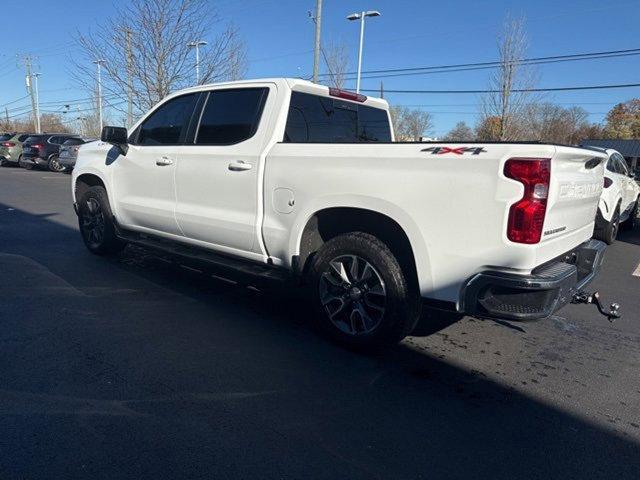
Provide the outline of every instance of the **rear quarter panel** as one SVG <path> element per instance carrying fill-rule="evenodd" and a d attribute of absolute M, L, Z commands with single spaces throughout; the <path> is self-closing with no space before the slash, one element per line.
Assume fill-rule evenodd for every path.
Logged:
<path fill-rule="evenodd" d="M 436 154 L 424 150 L 438 145 L 430 144 L 293 144 L 281 143 L 274 146 L 267 157 L 265 171 L 263 236 L 269 254 L 283 265 L 290 266 L 292 256 L 298 254 L 301 235 L 308 220 L 315 212 L 327 208 L 344 206 L 368 209 L 382 213 L 394 219 L 404 230 L 412 244 L 422 294 L 437 299 L 457 302 L 462 283 L 472 275 L 490 266 L 498 266 L 527 274 L 536 266 L 574 247 L 591 236 L 592 224 L 546 238 L 538 245 L 514 244 L 505 237 L 509 206 L 522 197 L 522 184 L 502 176 L 504 162 L 511 157 L 554 158 L 557 147 L 547 145 L 503 144 L 468 145 L 483 148 L 482 154 Z M 275 209 L 277 189 L 288 189 L 295 199 L 295 205 L 288 214 Z M 582 207 L 595 213 L 596 200 L 592 198 Z M 563 199 L 556 198 L 553 204 L 563 211 Z M 560 183 L 550 187 L 559 191 Z"/>

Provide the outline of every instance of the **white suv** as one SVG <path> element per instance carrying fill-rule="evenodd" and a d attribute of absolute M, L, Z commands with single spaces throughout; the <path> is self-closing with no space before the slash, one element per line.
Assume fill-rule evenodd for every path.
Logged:
<path fill-rule="evenodd" d="M 611 245 L 615 240 L 620 226 L 632 228 L 638 212 L 638 198 L 640 194 L 640 187 L 631 173 L 623 156 L 614 149 L 605 149 L 609 158 L 606 165 L 604 185 L 599 203 L 595 226 L 594 237 Z"/>

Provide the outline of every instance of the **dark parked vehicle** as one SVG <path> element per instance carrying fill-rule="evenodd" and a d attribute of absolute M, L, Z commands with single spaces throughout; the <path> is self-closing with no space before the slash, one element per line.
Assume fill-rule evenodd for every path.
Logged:
<path fill-rule="evenodd" d="M 36 134 L 28 137 L 23 144 L 22 158 L 19 165 L 27 169 L 32 169 L 35 167 L 43 167 L 55 172 L 59 172 L 65 169 L 58 161 L 59 149 L 62 144 L 67 140 L 71 138 L 80 138 L 76 135 L 70 134 Z"/>
<path fill-rule="evenodd" d="M 91 138 L 68 138 L 60 147 L 59 152 L 58 163 L 63 167 L 69 170 L 73 168 L 75 165 L 79 149 L 82 144 L 88 143 L 93 141 L 97 141 L 97 139 Z"/>
<path fill-rule="evenodd" d="M 14 132 L 0 135 L 0 166 L 4 166 L 12 164 L 17 165 L 22 154 L 22 143 L 31 135 L 27 133 Z"/>

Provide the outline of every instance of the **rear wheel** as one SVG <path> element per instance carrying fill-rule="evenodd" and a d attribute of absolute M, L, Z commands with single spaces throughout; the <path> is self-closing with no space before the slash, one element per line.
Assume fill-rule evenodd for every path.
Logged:
<path fill-rule="evenodd" d="M 639 202 L 638 198 L 634 203 L 628 218 L 623 222 L 621 223 L 621 227 L 625 230 L 632 230 L 635 226 L 638 221 L 638 216 Z"/>
<path fill-rule="evenodd" d="M 310 274 L 317 312 L 316 317 L 321 329 L 338 342 L 349 347 L 365 350 L 376 349 L 397 343 L 410 333 L 417 323 L 420 312 L 420 300 L 417 289 L 409 283 L 399 263 L 387 246 L 374 236 L 359 231 L 337 236 L 324 244 L 314 259 Z"/>
<path fill-rule="evenodd" d="M 9 165 L 9 163 L 4 157 L 0 157 L 0 167 L 5 167 Z"/>
<path fill-rule="evenodd" d="M 115 224 L 113 218 L 105 189 L 99 186 L 94 186 L 84 192 L 78 202 L 78 215 L 80 231 L 84 242 L 87 248 L 93 253 L 99 255 L 107 255 L 116 253 L 122 250 L 126 244 L 117 237 Z"/>
<path fill-rule="evenodd" d="M 35 166 L 34 164 L 29 162 L 30 163 L 22 163 L 22 161 L 19 165 L 27 170 L 33 170 Z"/>
<path fill-rule="evenodd" d="M 599 209 L 596 220 L 596 226 L 594 232 L 594 238 L 601 240 L 610 245 L 615 241 L 619 229 L 620 221 L 620 205 L 618 204 L 610 221 L 607 222 L 602 216 Z"/>
<path fill-rule="evenodd" d="M 48 165 L 49 170 L 53 172 L 61 172 L 65 170 L 65 167 L 62 165 L 60 163 L 57 155 L 53 155 L 49 160 Z"/>

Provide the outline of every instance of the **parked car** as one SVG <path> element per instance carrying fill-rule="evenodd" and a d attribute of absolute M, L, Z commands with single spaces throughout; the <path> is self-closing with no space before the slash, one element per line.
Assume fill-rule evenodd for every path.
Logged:
<path fill-rule="evenodd" d="M 158 248 L 186 258 L 269 278 L 294 279 L 308 286 L 319 325 L 338 342 L 362 349 L 400 342 L 418 323 L 421 303 L 470 315 L 521 320 L 546 318 L 573 299 L 598 273 L 606 244 L 591 239 L 598 202 L 602 190 L 605 153 L 581 148 L 537 143 L 394 143 L 388 102 L 295 79 L 267 79 L 201 86 L 172 94 L 155 107 L 131 129 L 104 127 L 101 140 L 81 147 L 72 178 L 72 192 L 83 242 L 92 253 L 103 256 L 120 251 L 127 242 Z"/>
<path fill-rule="evenodd" d="M 12 164 L 18 165 L 22 154 L 22 147 L 23 143 L 30 134 L 26 133 L 19 133 L 15 132 L 13 133 L 4 134 L 0 136 L 0 166 L 4 166 Z"/>
<path fill-rule="evenodd" d="M 29 136 L 24 142 L 22 157 L 20 164 L 23 168 L 30 169 L 37 167 L 48 168 L 50 171 L 59 172 L 65 169 L 58 163 L 59 147 L 67 140 L 71 138 L 78 138 L 78 135 L 66 134 L 37 134 Z"/>
<path fill-rule="evenodd" d="M 80 146 L 86 143 L 97 141 L 97 139 L 91 138 L 84 138 L 77 137 L 73 138 L 70 138 L 61 145 L 59 149 L 58 163 L 66 170 L 71 170 L 75 165 Z"/>
<path fill-rule="evenodd" d="M 608 244 L 612 244 L 615 240 L 620 226 L 624 228 L 632 228 L 637 217 L 640 192 L 640 188 L 622 155 L 614 149 L 605 149 L 608 159 L 606 165 L 604 180 L 604 186 L 599 203 L 596 218 L 594 233 L 594 238 L 604 241 Z"/>

